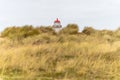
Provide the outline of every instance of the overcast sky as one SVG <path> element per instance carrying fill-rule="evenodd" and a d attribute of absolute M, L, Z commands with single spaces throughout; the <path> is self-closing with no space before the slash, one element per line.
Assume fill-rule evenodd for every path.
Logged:
<path fill-rule="evenodd" d="M 86 26 L 92 26 L 97 29 L 117 29 L 120 25 L 120 0 L 0 0 L 0 31 L 4 29 L 5 27 L 12 26 L 17 25 L 15 26 L 28 25 L 32 25 L 36 26 L 43 25 L 52 25 L 54 20 L 57 18 L 59 18 L 60 19 L 63 26 L 65 26 L 70 23 L 74 23 L 78 24 L 80 29 L 83 29 L 85 25 Z"/>

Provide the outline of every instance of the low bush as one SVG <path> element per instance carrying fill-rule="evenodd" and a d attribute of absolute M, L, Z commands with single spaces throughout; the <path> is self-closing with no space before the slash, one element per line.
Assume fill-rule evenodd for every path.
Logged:
<path fill-rule="evenodd" d="M 31 36 L 38 35 L 44 33 L 51 34 L 55 34 L 55 31 L 51 28 L 53 27 L 38 27 L 36 28 L 31 25 L 26 25 L 24 26 L 19 27 L 15 26 L 6 28 L 1 34 L 2 37 L 7 37 L 13 40 L 18 40 L 18 41 L 24 38 L 30 37 Z"/>
<path fill-rule="evenodd" d="M 79 30 L 78 25 L 76 24 L 69 24 L 58 33 L 63 34 L 77 34 Z"/>
<path fill-rule="evenodd" d="M 90 35 L 96 32 L 96 30 L 91 27 L 85 27 L 82 32 L 83 33 L 88 34 L 86 35 Z"/>
<path fill-rule="evenodd" d="M 55 35 L 56 34 L 54 30 L 53 30 L 51 26 L 46 26 L 48 27 L 42 26 L 36 28 L 39 32 L 40 33 L 44 33 L 51 34 Z"/>

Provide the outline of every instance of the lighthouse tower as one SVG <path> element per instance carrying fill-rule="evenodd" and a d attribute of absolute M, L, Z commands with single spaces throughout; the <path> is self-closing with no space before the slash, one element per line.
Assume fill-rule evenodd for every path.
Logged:
<path fill-rule="evenodd" d="M 54 21 L 53 28 L 56 32 L 59 32 L 62 28 L 62 26 L 60 20 L 58 18 Z"/>

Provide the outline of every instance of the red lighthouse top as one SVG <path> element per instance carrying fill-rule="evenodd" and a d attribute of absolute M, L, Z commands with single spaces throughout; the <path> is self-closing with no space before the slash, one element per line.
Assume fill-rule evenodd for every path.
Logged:
<path fill-rule="evenodd" d="M 53 22 L 56 23 L 60 23 L 60 20 L 58 18 Z"/>
<path fill-rule="evenodd" d="M 62 26 L 60 20 L 57 18 L 54 22 L 53 28 L 55 29 L 59 29 L 63 27 Z"/>

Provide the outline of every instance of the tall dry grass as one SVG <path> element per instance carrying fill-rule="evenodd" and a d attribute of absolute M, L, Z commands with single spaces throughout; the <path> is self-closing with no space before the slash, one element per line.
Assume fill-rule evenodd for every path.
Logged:
<path fill-rule="evenodd" d="M 30 37 L 23 39 L 20 43 L 16 41 L 17 42 L 12 42 L 12 41 L 8 39 L 0 40 L 0 75 L 1 79 L 6 80 L 119 80 L 120 78 L 120 43 L 119 39 L 115 39 L 112 41 L 108 40 L 106 36 L 92 36 L 94 35 L 88 36 L 83 34 L 69 35 L 54 35 L 42 34 L 36 36 Z"/>

